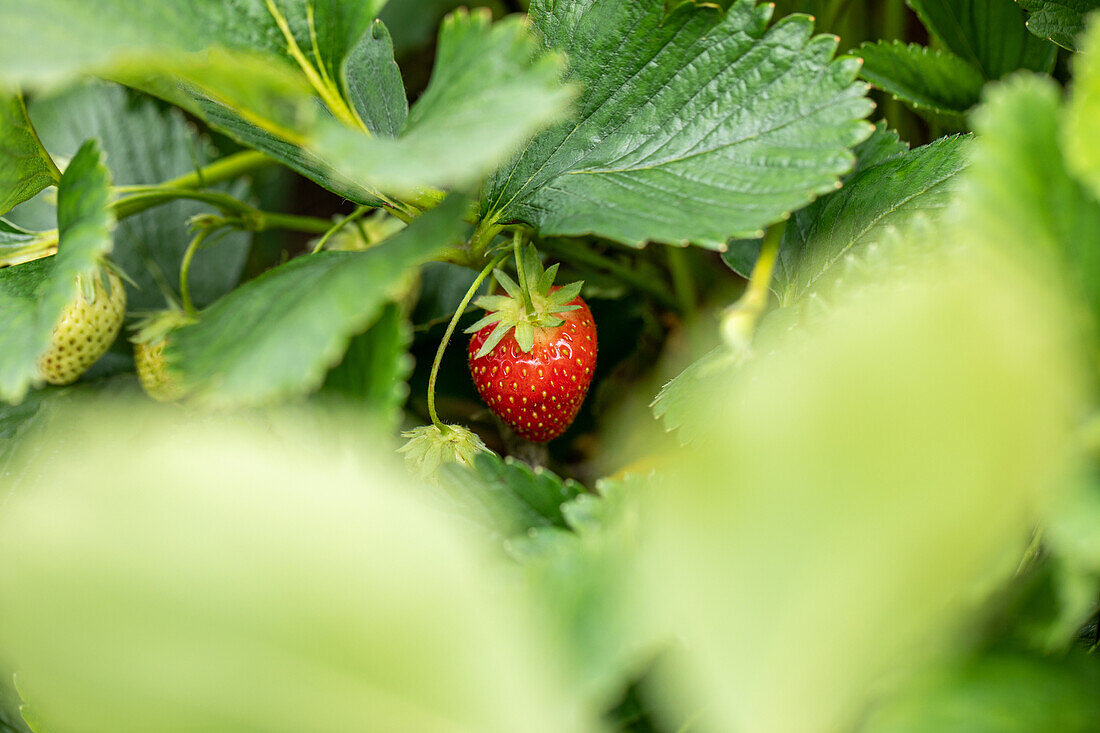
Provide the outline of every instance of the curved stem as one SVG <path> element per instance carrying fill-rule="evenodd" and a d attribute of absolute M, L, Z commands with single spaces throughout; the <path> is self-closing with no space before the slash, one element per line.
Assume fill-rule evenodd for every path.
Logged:
<path fill-rule="evenodd" d="M 504 254 L 499 256 L 483 268 L 465 295 L 452 318 L 437 350 L 430 374 L 428 386 L 428 410 L 431 421 L 443 434 L 449 430 L 438 418 L 435 405 L 435 390 L 438 374 L 446 348 L 460 319 L 483 282 L 488 276 L 508 255 Z"/>
<path fill-rule="evenodd" d="M 528 319 L 534 319 L 534 308 L 530 293 L 529 286 L 523 261 L 523 252 L 522 252 L 524 236 L 522 232 L 517 230 L 514 234 L 513 239 L 513 248 L 517 271 L 518 280 L 522 294 L 526 313 Z"/>
<path fill-rule="evenodd" d="M 310 254 L 315 254 L 323 250 L 329 239 L 341 230 L 345 226 L 350 223 L 354 222 L 370 210 L 368 207 L 360 206 L 355 211 L 341 219 L 329 228 L 324 234 Z"/>
<path fill-rule="evenodd" d="M 195 254 L 212 231 L 212 229 L 202 229 L 193 238 L 184 254 L 181 264 L 179 284 L 182 304 L 186 314 L 195 315 L 196 313 L 189 289 L 189 272 Z"/>

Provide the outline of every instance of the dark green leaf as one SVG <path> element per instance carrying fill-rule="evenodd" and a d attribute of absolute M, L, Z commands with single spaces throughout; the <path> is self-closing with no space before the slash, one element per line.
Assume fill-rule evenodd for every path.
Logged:
<path fill-rule="evenodd" d="M 94 136 L 101 144 L 115 185 L 152 185 L 186 174 L 211 161 L 213 149 L 176 110 L 161 111 L 147 100 L 131 102 L 122 88 L 112 85 L 96 83 L 77 86 L 55 96 L 36 99 L 29 111 L 44 141 L 58 156 L 71 157 L 83 140 Z M 186 224 L 193 215 L 211 211 L 208 205 L 181 200 L 164 204 L 126 219 L 118 225 L 112 257 L 138 285 L 128 287 L 127 303 L 130 310 L 153 310 L 165 307 L 164 290 L 178 295 L 180 263 L 191 237 Z M 230 290 L 237 283 L 249 245 L 249 236 L 241 231 L 220 235 L 216 245 L 196 255 L 190 273 L 190 289 L 194 302 L 201 308 Z M 248 187 L 244 182 L 216 187 L 240 198 L 248 198 Z"/>
<path fill-rule="evenodd" d="M 909 5 L 917 12 L 925 26 L 954 53 L 980 70 L 986 79 L 994 80 L 1018 69 L 1025 69 L 1048 72 L 1053 68 L 1057 50 L 1053 44 L 1037 38 L 1026 29 L 1023 12 L 1012 0 L 908 0 Z"/>
<path fill-rule="evenodd" d="M 396 428 L 401 415 L 401 411 L 409 392 L 407 381 L 412 372 L 413 360 L 409 352 L 412 342 L 412 330 L 405 307 L 396 303 L 387 303 L 373 325 L 364 333 L 353 338 L 341 362 L 326 377 L 323 393 L 338 395 L 358 409 L 377 415 L 381 424 L 391 431 Z"/>
<path fill-rule="evenodd" d="M 541 468 L 533 469 L 526 464 L 510 458 L 502 460 L 496 454 L 484 453 L 478 455 L 472 468 L 454 464 L 445 465 L 440 472 L 440 486 L 454 503 L 459 512 L 497 536 L 508 538 L 538 527 L 568 527 L 562 512 L 562 505 L 578 496 L 585 490 L 578 483 L 568 480 L 564 481 L 556 475 Z"/>
<path fill-rule="evenodd" d="M 324 252 L 295 259 L 238 288 L 201 313 L 199 323 L 178 330 L 169 343 L 168 358 L 195 390 L 194 399 L 208 405 L 225 407 L 266 404 L 288 396 L 305 394 L 320 386 L 328 369 L 340 361 L 353 335 L 363 332 L 390 298 L 393 287 L 413 268 L 460 240 L 467 226 L 462 222 L 465 200 L 453 196 L 438 208 L 420 218 L 388 242 L 363 252 Z"/>
<path fill-rule="evenodd" d="M 934 121 L 944 121 L 956 129 L 965 128 L 965 117 L 968 110 L 979 102 L 984 79 L 975 67 L 953 54 L 913 44 L 880 41 L 863 45 L 858 52 L 865 62 L 862 72 L 863 78 L 899 99 Z"/>
<path fill-rule="evenodd" d="M 812 36 L 812 19 L 794 15 L 767 29 L 772 6 L 741 0 L 726 13 L 715 6 L 681 2 L 666 15 L 664 0 L 535 0 L 530 16 L 550 47 L 568 54 L 570 79 L 585 86 L 576 118 L 538 135 L 515 160 L 494 176 L 485 190 L 481 213 L 490 222 L 524 221 L 536 225 L 543 235 L 593 233 L 638 247 L 652 241 L 722 248 L 731 236 L 755 236 L 761 228 L 838 186 L 838 178 L 852 168 L 850 148 L 866 137 L 868 126 L 862 119 L 871 109 L 863 84 L 853 83 L 859 64 L 854 58 L 832 60 L 838 40 L 833 36 Z"/>
<path fill-rule="evenodd" d="M 60 178 L 60 173 L 38 138 L 28 118 L 22 97 L 0 93 L 0 215 L 5 214 L 16 205 L 31 198 L 48 186 L 56 184 Z"/>
<path fill-rule="evenodd" d="M 359 116 L 373 134 L 396 138 L 403 128 L 408 114 L 408 103 L 400 71 L 394 60 L 392 42 L 386 26 L 380 21 L 375 21 L 368 32 L 351 51 L 346 64 L 347 90 L 348 98 Z"/>
<path fill-rule="evenodd" d="M 841 191 L 821 199 L 793 217 L 784 233 L 773 285 L 784 305 L 792 304 L 824 284 L 825 276 L 835 277 L 837 273 L 829 271 L 841 261 L 856 259 L 888 229 L 901 226 L 916 214 L 939 215 L 954 198 L 958 188 L 958 175 L 966 166 L 969 137 L 958 136 L 941 139 L 931 144 L 858 171 L 848 181 Z"/>
<path fill-rule="evenodd" d="M 58 220 L 60 241 L 57 254 L 50 258 L 0 270 L 0 311 L 5 315 L 0 324 L 0 399 L 18 403 L 31 385 L 37 381 L 37 359 L 48 347 L 53 326 L 75 294 L 78 276 L 93 272 L 112 247 L 111 231 L 114 219 L 109 207 L 110 177 L 97 144 L 90 140 L 77 153 L 67 168 L 59 184 Z"/>
<path fill-rule="evenodd" d="M 1030 31 L 1041 38 L 1050 40 L 1067 49 L 1074 51 L 1078 50 L 1077 37 L 1085 30 L 1085 18 L 1091 12 L 1100 8 L 1100 0 L 1017 0 L 1020 6 L 1028 13 L 1027 26 Z"/>

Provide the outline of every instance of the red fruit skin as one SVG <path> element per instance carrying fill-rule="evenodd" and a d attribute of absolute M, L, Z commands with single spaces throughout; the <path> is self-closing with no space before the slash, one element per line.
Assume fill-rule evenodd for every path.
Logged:
<path fill-rule="evenodd" d="M 487 355 L 479 359 L 475 356 L 496 326 L 492 324 L 473 334 L 468 347 L 469 367 L 477 390 L 490 409 L 524 439 L 534 442 L 547 442 L 561 435 L 571 424 L 577 415 L 594 375 L 597 353 L 596 327 L 591 312 L 583 300 L 579 297 L 570 303 L 581 308 L 559 315 L 566 323 L 556 328 L 535 328 L 535 346 L 528 354 L 521 351 L 511 332 Z"/>

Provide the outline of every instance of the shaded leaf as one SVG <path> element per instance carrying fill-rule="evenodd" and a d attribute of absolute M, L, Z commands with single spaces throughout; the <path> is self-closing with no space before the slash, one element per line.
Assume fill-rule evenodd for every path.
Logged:
<path fill-rule="evenodd" d="M 964 129 L 966 113 L 979 102 L 984 79 L 976 68 L 952 53 L 897 41 L 889 42 L 864 43 L 857 52 L 865 62 L 861 74 L 864 79 L 906 103 L 919 113 L 936 121 L 945 121 L 956 129 Z"/>
<path fill-rule="evenodd" d="M 1048 39 L 1069 50 L 1078 51 L 1077 38 L 1085 29 L 1085 18 L 1091 12 L 1100 8 L 1100 0 L 1017 0 L 1018 4 L 1028 12 L 1027 25 L 1028 29 L 1040 38 Z"/>
<path fill-rule="evenodd" d="M 1057 50 L 1053 44 L 1038 38 L 1028 31 L 1020 7 L 1012 0 L 907 0 L 927 28 L 955 54 L 978 68 L 986 79 L 995 80 L 1019 68 L 1047 72 L 1052 70 Z"/>
<path fill-rule="evenodd" d="M 381 424 L 391 431 L 397 427 L 409 391 L 407 381 L 412 372 L 414 362 L 409 352 L 413 338 L 412 329 L 405 306 L 395 303 L 387 303 L 377 319 L 366 332 L 353 338 L 341 362 L 329 372 L 325 380 L 323 393 L 337 395 L 360 409 L 377 415 Z"/>
<path fill-rule="evenodd" d="M 458 242 L 467 227 L 461 220 L 465 203 L 460 197 L 453 197 L 387 242 L 363 252 L 325 252 L 304 256 L 276 268 L 233 291 L 201 313 L 199 322 L 176 331 L 166 353 L 170 363 L 194 390 L 190 397 L 206 405 L 223 407 L 266 404 L 288 396 L 306 394 L 320 386 L 328 369 L 338 363 L 354 334 L 361 332 L 375 319 L 395 284 L 410 271 L 444 248 Z"/>
<path fill-rule="evenodd" d="M 562 511 L 564 503 L 574 499 L 584 491 L 583 487 L 571 480 L 563 480 L 554 474 L 541 468 L 533 469 L 526 464 L 511 458 L 502 459 L 492 452 L 477 455 L 473 469 L 452 463 L 440 469 L 440 486 L 459 512 L 494 535 L 506 538 L 522 534 L 537 527 L 568 527 Z"/>
<path fill-rule="evenodd" d="M 0 311 L 5 315 L 0 324 L 0 399 L 19 403 L 30 386 L 38 381 L 37 359 L 48 348 L 53 327 L 63 311 L 76 294 L 78 276 L 92 273 L 112 247 L 111 231 L 114 219 L 109 207 L 110 176 L 97 143 L 90 141 L 83 145 L 67 168 L 59 183 L 58 204 L 59 247 L 55 256 L 0 270 Z"/>
<path fill-rule="evenodd" d="M 43 147 L 28 117 L 22 98 L 17 95 L 0 93 L 0 215 L 5 214 L 16 205 L 31 198 L 48 186 L 58 184 L 60 173 L 49 154 Z"/>
<path fill-rule="evenodd" d="M 101 143 L 115 186 L 152 185 L 183 175 L 212 161 L 214 151 L 177 110 L 159 110 L 150 100 L 130 100 L 122 87 L 100 83 L 88 83 L 52 96 L 37 98 L 30 106 L 30 114 L 47 146 L 59 156 L 70 157 L 84 140 L 93 136 Z M 177 199 L 123 220 L 117 227 L 112 258 L 138 285 L 128 285 L 127 303 L 130 310 L 155 310 L 165 307 L 164 290 L 177 295 L 181 259 L 191 239 L 187 223 L 192 216 L 211 211 L 209 205 Z M 217 245 L 196 255 L 190 271 L 190 289 L 194 302 L 201 308 L 236 286 L 250 245 L 250 235 L 234 230 L 219 236 Z M 214 187 L 240 198 L 248 198 L 248 185 L 243 182 Z"/>
<path fill-rule="evenodd" d="M 523 221 L 535 225 L 543 235 L 593 233 L 638 247 L 650 241 L 723 248 L 731 236 L 754 236 L 758 230 L 837 186 L 837 178 L 852 169 L 850 148 L 867 136 L 865 85 L 853 83 L 859 64 L 851 57 L 832 61 L 838 40 L 830 36 L 812 37 L 812 19 L 794 15 L 767 29 L 772 6 L 741 0 L 726 13 L 715 6 L 681 2 L 666 14 L 664 0 L 535 0 L 529 14 L 550 48 L 567 54 L 570 66 L 567 79 L 584 85 L 575 118 L 536 136 L 519 156 L 490 179 L 482 199 L 482 216 L 489 222 Z"/>

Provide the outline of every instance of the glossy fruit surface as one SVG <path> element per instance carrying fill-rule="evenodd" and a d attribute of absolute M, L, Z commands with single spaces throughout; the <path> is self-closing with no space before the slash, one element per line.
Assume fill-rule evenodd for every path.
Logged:
<path fill-rule="evenodd" d="M 533 348 L 526 354 L 516 341 L 514 331 L 506 336 L 487 354 L 478 358 L 478 353 L 495 328 L 492 323 L 472 334 L 468 349 L 469 365 L 476 388 L 487 405 L 521 437 L 534 442 L 545 442 L 560 436 L 575 419 L 591 383 L 595 369 L 597 353 L 596 327 L 591 312 L 583 300 L 578 296 L 569 303 L 578 309 L 559 314 L 564 323 L 555 327 L 535 327 Z"/>

